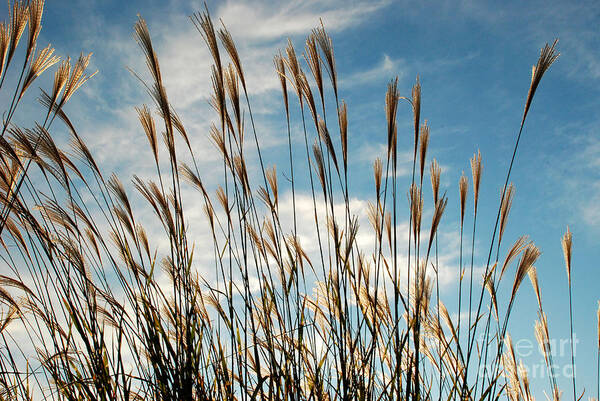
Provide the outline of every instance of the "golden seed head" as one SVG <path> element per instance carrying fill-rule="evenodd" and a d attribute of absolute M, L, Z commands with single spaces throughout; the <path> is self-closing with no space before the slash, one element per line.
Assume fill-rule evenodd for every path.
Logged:
<path fill-rule="evenodd" d="M 266 170 L 265 174 L 273 195 L 276 206 L 278 203 L 278 189 L 277 172 L 276 167 L 274 164 L 272 168 Z"/>
<path fill-rule="evenodd" d="M 441 169 L 436 159 L 433 159 L 430 169 L 430 174 L 434 203 L 437 203 L 439 196 L 439 189 L 440 183 Z"/>
<path fill-rule="evenodd" d="M 541 253 L 537 247 L 531 242 L 524 250 L 521 257 L 516 273 L 511 294 L 511 303 L 515 297 L 519 287 L 523 279 L 540 255 Z"/>
<path fill-rule="evenodd" d="M 313 34 L 321 50 L 324 57 L 325 65 L 330 78 L 336 99 L 338 95 L 337 78 L 336 64 L 333 47 L 333 43 L 331 37 L 327 33 L 321 20 L 321 26 L 313 29 Z"/>
<path fill-rule="evenodd" d="M 511 208 L 514 195 L 514 186 L 511 182 L 507 189 L 503 193 L 503 198 L 501 204 L 500 222 L 499 231 L 499 236 L 498 243 L 501 243 L 508 219 L 508 216 Z"/>
<path fill-rule="evenodd" d="M 347 131 L 348 126 L 347 115 L 347 106 L 346 102 L 342 100 L 339 112 L 338 121 L 339 119 L 340 136 L 342 148 L 343 158 L 344 164 L 344 168 L 347 169 L 348 140 Z"/>
<path fill-rule="evenodd" d="M 541 291 L 539 285 L 537 273 L 537 269 L 535 267 L 531 267 L 529 270 L 528 275 L 532 284 L 538 303 L 538 304 L 540 311 L 542 310 Z"/>
<path fill-rule="evenodd" d="M 423 205 L 423 201 L 421 192 L 418 188 L 416 183 L 411 186 L 409 195 L 410 199 L 411 214 L 413 230 L 413 238 L 415 239 L 419 238 L 421 228 L 421 224 Z"/>
<path fill-rule="evenodd" d="M 420 144 L 419 148 L 420 170 L 420 178 L 422 183 L 424 172 L 426 157 L 428 146 L 430 134 L 430 129 L 428 125 L 426 120 L 425 123 L 421 126 L 421 130 L 419 144 Z"/>
<path fill-rule="evenodd" d="M 243 87 L 246 91 L 246 84 L 243 70 L 240 58 L 234 41 L 230 33 L 223 24 L 223 26 L 219 31 L 219 36 L 223 45 L 228 53 L 234 65 Z"/>
<path fill-rule="evenodd" d="M 207 8 L 205 8 L 205 11 L 201 13 L 196 13 L 191 16 L 191 20 L 201 35 L 210 51 L 213 58 L 213 61 L 217 70 L 217 75 L 219 80 L 223 79 L 222 67 L 218 43 L 216 34 L 213 23 Z"/>
<path fill-rule="evenodd" d="M 317 47 L 316 39 L 316 35 L 314 34 L 309 35 L 306 41 L 304 57 L 306 62 L 310 69 L 317 86 L 320 95 L 322 100 L 324 99 L 322 72 L 321 67 L 321 63 Z"/>
<path fill-rule="evenodd" d="M 10 32 L 8 27 L 5 22 L 1 22 L 0 25 L 0 79 L 4 72 L 5 66 L 5 62 L 8 50 L 9 50 L 10 38 Z"/>
<path fill-rule="evenodd" d="M 301 77 L 300 75 L 302 70 L 301 69 L 292 42 L 288 38 L 288 45 L 286 48 L 286 52 L 287 58 L 283 59 L 288 68 L 290 72 L 293 84 L 302 107 L 302 90 Z"/>
<path fill-rule="evenodd" d="M 544 74 L 559 56 L 559 54 L 555 49 L 558 39 L 556 39 L 550 47 L 547 42 L 541 50 L 539 58 L 536 65 L 532 67 L 532 73 L 531 84 L 528 93 L 525 105 L 521 126 L 523 125 L 535 93 L 538 86 Z"/>
<path fill-rule="evenodd" d="M 70 77 L 66 83 L 61 104 L 63 104 L 68 101 L 71 96 L 88 80 L 94 76 L 98 72 L 96 71 L 88 75 L 85 74 L 85 70 L 87 69 L 92 53 L 86 55 L 81 54 L 71 72 Z"/>
<path fill-rule="evenodd" d="M 421 87 L 418 75 L 416 81 L 412 89 L 412 106 L 413 110 L 414 130 L 414 142 L 415 140 L 414 148 L 416 153 L 418 140 L 420 119 L 421 109 Z"/>
<path fill-rule="evenodd" d="M 279 78 L 280 83 L 284 100 L 284 104 L 286 111 L 286 115 L 289 115 L 289 103 L 287 89 L 287 79 L 286 74 L 285 63 L 283 58 L 281 52 L 274 57 L 274 61 L 275 69 Z"/>
<path fill-rule="evenodd" d="M 436 202 L 435 208 L 432 220 L 429 242 L 427 252 L 428 257 L 429 253 L 440 222 L 446 206 L 447 204 L 447 198 L 443 195 L 442 198 Z"/>
<path fill-rule="evenodd" d="M 373 167 L 374 173 L 375 185 L 377 196 L 378 199 L 379 197 L 380 191 L 381 189 L 382 175 L 382 162 L 380 158 L 378 157 L 375 161 Z"/>
<path fill-rule="evenodd" d="M 10 24 L 9 29 L 10 37 L 10 41 L 8 53 L 8 63 L 10 63 L 22 35 L 27 24 L 28 18 L 28 7 L 26 3 L 27 2 L 16 0 L 13 5 L 12 10 L 9 3 Z"/>
<path fill-rule="evenodd" d="M 44 0 L 32 0 L 29 4 L 28 9 L 29 29 L 28 50 L 28 54 L 34 48 L 42 26 L 42 18 L 44 6 Z"/>
<path fill-rule="evenodd" d="M 57 63 L 61 59 L 57 56 L 54 56 L 54 50 L 56 50 L 49 45 L 47 47 L 39 51 L 30 65 L 29 71 L 25 77 L 20 96 L 24 94 L 27 89 L 33 82 L 37 78 L 47 69 Z"/>
<path fill-rule="evenodd" d="M 471 166 L 473 182 L 474 202 L 474 213 L 478 212 L 477 211 L 479 190 L 481 175 L 482 168 L 481 155 L 480 151 L 478 150 L 477 154 L 475 154 L 471 160 Z"/>
<path fill-rule="evenodd" d="M 572 234 L 567 226 L 567 230 L 562 239 L 562 245 L 565 262 L 568 279 L 569 285 L 571 285 L 571 261 L 572 239 Z"/>

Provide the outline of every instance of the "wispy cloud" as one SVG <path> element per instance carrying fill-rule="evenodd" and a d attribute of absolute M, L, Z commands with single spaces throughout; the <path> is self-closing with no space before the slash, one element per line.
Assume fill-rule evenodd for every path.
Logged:
<path fill-rule="evenodd" d="M 287 44 L 286 39 L 306 35 L 322 21 L 329 32 L 334 33 L 343 31 L 365 21 L 365 17 L 381 9 L 390 3 L 386 0 L 367 3 L 358 3 L 351 6 L 341 1 L 333 1 L 324 3 L 313 1 L 296 1 L 288 3 L 282 7 L 275 7 L 267 2 L 226 2 L 210 11 L 215 21 L 221 21 L 231 33 L 237 45 L 246 75 L 253 78 L 248 83 L 248 90 L 253 94 L 261 94 L 279 88 L 279 83 L 273 67 L 273 56 Z M 210 91 L 210 65 L 212 61 L 199 33 L 188 19 L 181 15 L 171 15 L 166 18 L 170 23 L 150 26 L 165 74 L 166 84 L 174 101 L 179 107 L 184 108 L 195 105 L 200 101 L 208 99 Z M 148 16 L 149 20 L 154 20 L 153 16 Z"/>
<path fill-rule="evenodd" d="M 595 230 L 600 226 L 600 210 L 598 206 L 600 202 L 600 176 L 598 172 L 600 168 L 600 140 L 597 134 L 600 129 L 600 121 L 596 120 L 591 122 L 575 121 L 554 127 L 550 140 L 555 151 L 542 154 L 538 162 L 548 167 L 542 177 L 548 189 L 548 203 L 552 205 L 553 210 L 564 210 L 569 221 L 581 224 L 588 229 Z M 544 145 L 543 149 L 551 145 Z"/>
<path fill-rule="evenodd" d="M 600 208 L 597 206 L 600 205 L 600 175 L 598 172 L 600 168 L 600 140 L 597 136 L 587 135 L 580 139 L 583 144 L 583 152 L 571 166 L 570 171 L 573 168 L 579 168 L 585 173 L 577 175 L 573 184 L 575 188 L 579 188 L 578 192 L 570 192 L 569 198 L 574 193 L 580 193 L 584 196 L 578 198 L 578 207 L 581 212 L 583 221 L 587 226 L 597 228 L 600 224 Z M 597 129 L 593 131 L 597 133 Z"/>
<path fill-rule="evenodd" d="M 365 70 L 355 72 L 346 76 L 341 82 L 345 87 L 349 87 L 357 85 L 369 84 L 377 80 L 388 80 L 396 76 L 402 78 L 405 76 L 407 68 L 406 62 L 401 58 L 392 58 L 387 54 L 383 54 L 381 61 L 377 64 Z"/>
<path fill-rule="evenodd" d="M 231 32 L 239 51 L 245 73 L 248 78 L 248 88 L 260 133 L 262 147 L 280 145 L 279 136 L 274 134 L 277 130 L 270 117 L 274 110 L 281 111 L 280 85 L 273 66 L 273 56 L 287 44 L 286 38 L 301 42 L 308 33 L 322 21 L 328 31 L 334 34 L 363 23 L 366 17 L 383 8 L 391 2 L 386 0 L 367 3 L 360 2 L 350 6 L 341 0 L 324 3 L 313 1 L 295 1 L 278 8 L 267 2 L 232 2 L 209 4 L 209 9 L 217 27 L 223 22 Z M 147 165 L 130 150 L 145 145 L 143 134 L 136 121 L 134 107 L 151 101 L 140 82 L 126 70 L 127 66 L 144 80 L 148 78 L 142 54 L 132 37 L 132 31 L 122 27 L 107 29 L 115 24 L 107 15 L 90 17 L 90 23 L 81 27 L 82 40 L 95 50 L 94 67 L 101 72 L 86 89 L 88 97 L 110 114 L 110 118 L 103 118 L 101 114 L 91 114 L 89 120 L 80 125 L 86 137 L 90 137 L 90 148 L 116 170 L 122 167 L 129 173 Z M 160 64 L 169 99 L 181 117 L 184 124 L 193 137 L 193 145 L 200 149 L 213 149 L 206 134 L 215 115 L 208 103 L 212 92 L 210 70 L 212 59 L 201 36 L 185 12 L 159 14 L 151 8 L 141 15 L 147 20 Z M 192 5 L 185 3 L 185 10 L 203 10 L 202 4 Z M 203 156 L 203 162 L 210 162 L 212 151 Z M 229 63 L 226 52 L 222 51 L 223 63 Z M 388 69 L 391 59 L 383 66 Z"/>
<path fill-rule="evenodd" d="M 337 0 L 325 2 L 312 0 L 306 1 L 296 0 L 287 3 L 281 7 L 275 7 L 269 2 L 250 2 L 228 1 L 217 9 L 217 14 L 225 23 L 236 22 L 230 26 L 232 33 L 243 37 L 249 41 L 254 40 L 277 39 L 283 37 L 304 34 L 314 27 L 321 19 L 329 31 L 337 32 L 364 21 L 367 16 L 390 4 L 391 0 L 382 0 L 370 2 L 349 2 Z"/>

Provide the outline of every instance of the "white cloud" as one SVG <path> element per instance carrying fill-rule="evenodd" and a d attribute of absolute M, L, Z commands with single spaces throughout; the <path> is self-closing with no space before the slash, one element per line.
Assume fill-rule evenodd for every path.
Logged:
<path fill-rule="evenodd" d="M 366 16 L 379 10 L 392 2 L 388 0 L 382 0 L 370 2 L 349 2 L 336 0 L 325 2 L 312 0 L 310 1 L 294 0 L 280 7 L 275 7 L 269 2 L 251 2 L 227 1 L 223 6 L 219 7 L 216 14 L 226 23 L 230 25 L 232 33 L 250 40 L 255 39 L 273 39 L 307 33 L 318 24 L 320 18 L 328 30 L 332 32 L 340 31 L 363 21 Z"/>
<path fill-rule="evenodd" d="M 598 227 L 600 224 L 600 209 L 598 206 L 600 203 L 600 183 L 597 179 L 600 166 L 600 141 L 596 136 L 586 135 L 582 141 L 584 145 L 582 154 L 577 156 L 577 160 L 574 164 L 580 167 L 585 173 L 577 176 L 573 183 L 576 188 L 580 188 L 578 192 L 586 194 L 578 199 L 580 209 L 584 223 L 591 227 Z M 570 191 L 568 196 L 572 200 L 572 196 L 573 192 Z M 593 127 L 591 132 L 597 132 Z"/>
<path fill-rule="evenodd" d="M 347 87 L 367 84 L 377 80 L 389 80 L 397 76 L 400 80 L 405 76 L 407 67 L 405 61 L 401 58 L 394 59 L 387 54 L 383 54 L 382 60 L 377 64 L 372 67 L 362 71 L 358 71 L 352 74 L 348 75 L 341 81 L 344 86 Z"/>
<path fill-rule="evenodd" d="M 366 16 L 386 6 L 390 1 L 379 1 L 371 3 L 357 3 L 351 7 L 341 0 L 324 3 L 312 1 L 293 1 L 280 8 L 264 2 L 235 2 L 229 1 L 218 7 L 212 14 L 216 29 L 220 28 L 218 21 L 222 21 L 230 31 L 236 43 L 246 76 L 253 78 L 248 80 L 248 89 L 251 94 L 261 94 L 279 88 L 279 82 L 273 67 L 273 58 L 277 51 L 287 46 L 286 38 L 306 35 L 322 21 L 329 33 L 340 32 L 363 21 Z M 175 105 L 183 109 L 208 99 L 211 93 L 210 68 L 212 60 L 200 34 L 188 18 L 181 15 L 171 15 L 164 19 L 169 23 L 160 25 L 153 23 L 150 27 L 164 74 L 167 87 Z M 221 49 L 221 56 L 224 63 L 228 63 L 226 52 Z M 301 54 L 304 48 L 298 48 L 296 53 Z"/>
<path fill-rule="evenodd" d="M 142 84 L 124 69 L 129 67 L 144 79 L 148 78 L 142 52 L 132 38 L 132 28 L 117 27 L 106 29 L 115 22 L 101 20 L 106 16 L 96 16 L 83 28 L 81 40 L 94 49 L 93 68 L 99 70 L 99 74 L 82 89 L 87 95 L 81 99 L 73 98 L 71 108 L 78 112 L 85 111 L 90 117 L 84 122 L 76 121 L 93 152 L 105 166 L 129 175 L 146 170 L 152 164 L 145 137 L 132 107 L 151 102 Z M 330 33 L 340 32 L 364 21 L 366 17 L 389 4 L 389 0 L 370 3 L 358 3 L 350 7 L 344 2 L 338 1 L 325 3 L 296 1 L 279 8 L 264 2 L 225 2 L 210 9 L 216 28 L 220 27 L 219 19 L 223 21 L 231 31 L 239 51 L 245 73 L 257 128 L 264 148 L 281 144 L 282 140 L 270 118 L 274 111 L 282 111 L 279 81 L 274 71 L 273 56 L 287 44 L 287 36 L 300 39 L 318 25 L 320 17 Z M 185 13 L 176 8 L 173 13 L 159 16 L 148 12 L 142 15 L 147 20 L 155 49 L 158 55 L 164 81 L 170 101 L 180 115 L 197 151 L 201 150 L 199 157 L 201 164 L 207 166 L 218 157 L 207 137 L 210 123 L 217 116 L 208 103 L 212 92 L 210 70 L 212 59 L 201 36 Z M 97 105 L 97 115 L 79 103 L 88 102 L 91 97 Z M 245 115 L 247 138 L 251 139 L 250 121 L 246 110 Z M 229 62 L 226 52 L 221 48 L 221 55 L 224 65 Z M 384 68 L 389 68 L 390 60 L 384 62 Z M 301 45 L 297 50 L 299 56 L 303 50 Z"/>
<path fill-rule="evenodd" d="M 377 158 L 380 158 L 383 164 L 384 174 L 385 175 L 386 162 L 387 158 L 387 144 L 372 142 L 366 142 L 355 148 L 354 155 L 351 155 L 351 159 L 355 163 L 363 163 L 369 167 L 371 173 L 373 164 Z M 410 175 L 412 171 L 413 153 L 412 151 L 399 151 L 397 155 L 397 171 L 396 176 L 398 177 Z M 390 166 L 390 171 L 388 176 L 393 176 Z"/>
<path fill-rule="evenodd" d="M 600 186 L 597 182 L 592 185 L 594 191 L 592 197 L 584 201 L 580 206 L 584 222 L 591 227 L 597 227 L 600 223 L 600 209 L 598 206 L 600 203 Z"/>
<path fill-rule="evenodd" d="M 555 127 L 552 139 L 553 144 L 557 145 L 556 151 L 550 154 L 541 156 L 542 161 L 549 166 L 546 178 L 548 182 L 547 186 L 555 191 L 552 201 L 553 207 L 559 207 L 567 212 L 568 221 L 583 223 L 587 228 L 594 230 L 600 225 L 600 212 L 598 206 L 600 199 L 600 184 L 598 179 L 600 164 L 600 140 L 597 135 L 600 128 L 600 121 L 595 120 L 591 122 L 574 121 L 564 125 Z"/>

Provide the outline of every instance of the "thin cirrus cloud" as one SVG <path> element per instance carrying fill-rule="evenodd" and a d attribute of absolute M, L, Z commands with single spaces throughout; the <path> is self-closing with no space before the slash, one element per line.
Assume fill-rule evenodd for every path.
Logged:
<path fill-rule="evenodd" d="M 568 193 L 573 194 L 581 194 L 580 196 L 570 197 L 569 201 L 574 202 L 576 206 L 575 211 L 581 213 L 579 218 L 592 228 L 597 229 L 600 223 L 600 209 L 598 206 L 600 203 L 600 183 L 598 179 L 600 166 L 600 140 L 597 136 L 598 128 L 600 124 L 592 124 L 583 134 L 577 135 L 572 140 L 584 149 L 575 159 L 572 155 L 563 165 L 561 182 L 566 182 L 569 187 Z M 584 174 L 572 176 L 574 169 L 585 172 Z"/>
<path fill-rule="evenodd" d="M 269 115 L 281 108 L 280 85 L 273 66 L 273 56 L 287 44 L 287 37 L 297 41 L 297 53 L 301 53 L 304 36 L 322 21 L 329 32 L 340 32 L 365 22 L 367 17 L 388 5 L 389 1 L 356 4 L 351 7 L 340 1 L 324 3 L 310 2 L 292 2 L 281 8 L 264 3 L 227 2 L 223 4 L 208 5 L 217 29 L 222 21 L 232 33 L 240 54 L 245 74 L 249 77 L 248 86 L 254 111 L 258 116 L 263 146 L 277 146 L 281 141 L 269 141 L 269 131 L 274 129 Z M 93 67 L 101 72 L 89 86 L 87 99 L 82 98 L 82 103 L 93 101 L 112 109 L 122 109 L 122 113 L 113 114 L 113 118 L 96 121 L 93 115 L 80 126 L 85 135 L 92 138 L 90 148 L 116 170 L 124 168 L 128 174 L 143 166 L 129 150 L 146 139 L 136 121 L 134 107 L 152 101 L 144 92 L 144 87 L 127 69 L 133 71 L 143 79 L 148 78 L 142 55 L 129 31 L 122 28 L 111 30 L 111 34 L 103 36 L 86 26 L 82 40 L 94 49 Z M 199 148 L 212 147 L 206 136 L 214 113 L 208 104 L 212 90 L 210 72 L 212 59 L 201 36 L 185 12 L 176 9 L 170 14 L 159 16 L 152 11 L 141 14 L 149 24 L 154 46 L 157 52 L 169 99 L 181 117 L 187 129 L 194 134 L 194 144 Z M 354 73 L 352 81 L 364 83 L 378 78 L 380 73 L 392 74 L 402 62 L 385 55 L 381 63 Z M 104 99 L 117 98 L 119 108 Z M 106 144 L 120 143 L 116 149 L 109 149 Z M 73 109 L 80 110 L 85 105 L 74 105 Z M 228 62 L 225 52 L 222 53 L 223 62 Z M 188 7 L 190 12 L 203 7 Z M 103 26 L 100 20 L 92 26 Z M 102 57 L 109 54 L 110 58 Z"/>
<path fill-rule="evenodd" d="M 405 61 L 401 58 L 394 58 L 384 53 L 380 61 L 376 64 L 369 68 L 352 73 L 341 79 L 341 84 L 346 88 L 350 88 L 354 86 L 362 85 L 371 83 L 377 80 L 386 80 L 397 75 L 400 80 L 406 75 L 407 66 Z"/>
<path fill-rule="evenodd" d="M 275 7 L 271 4 L 264 2 L 237 2 L 229 1 L 217 9 L 217 15 L 226 23 L 235 21 L 235 26 L 232 25 L 232 34 L 237 34 L 251 40 L 273 40 L 278 38 L 307 33 L 321 18 L 327 29 L 333 32 L 340 31 L 365 21 L 369 15 L 383 8 L 392 2 L 388 0 L 368 2 L 331 1 L 327 2 L 298 0 L 287 3 L 282 7 Z"/>
<path fill-rule="evenodd" d="M 350 6 L 340 1 L 322 3 L 311 1 L 296 1 L 279 8 L 263 2 L 227 2 L 210 11 L 215 21 L 221 21 L 231 33 L 237 45 L 246 75 L 253 78 L 247 83 L 251 94 L 261 94 L 279 88 L 279 83 L 273 68 L 273 56 L 287 44 L 286 39 L 306 35 L 322 21 L 328 31 L 333 33 L 342 31 L 366 21 L 368 16 L 388 5 L 390 1 L 380 1 L 368 3 L 360 3 Z M 194 105 L 208 98 L 210 86 L 210 65 L 213 61 L 199 34 L 191 22 L 182 15 L 169 16 L 173 23 L 151 26 L 156 45 L 165 74 L 166 84 L 176 104 L 183 108 Z M 397 62 L 386 56 L 383 67 L 387 70 L 395 66 Z M 367 71 L 361 79 L 372 77 L 377 71 Z M 303 48 L 297 48 L 299 54 Z"/>

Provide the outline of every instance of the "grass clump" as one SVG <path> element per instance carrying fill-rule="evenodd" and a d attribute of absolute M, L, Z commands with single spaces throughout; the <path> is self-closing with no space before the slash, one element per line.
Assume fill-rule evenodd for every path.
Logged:
<path fill-rule="evenodd" d="M 215 122 L 208 133 L 222 161 L 222 180 L 217 188 L 207 188 L 197 165 L 193 142 L 167 95 L 159 63 L 146 22 L 139 18 L 133 33 L 144 55 L 151 79 L 145 84 L 153 106 L 142 105 L 136 110 L 149 144 L 156 171 L 154 179 L 133 178 L 132 187 L 125 186 L 116 175 L 107 176 L 62 108 L 92 74 L 86 72 L 90 56 L 81 56 L 73 66 L 68 59 L 59 63 L 51 92 L 42 91 L 40 99 L 46 114 L 45 122 L 26 129 L 10 123 L 24 93 L 40 74 L 59 61 L 50 47 L 35 53 L 44 1 L 13 2 L 10 23 L 0 25 L 1 88 L 23 30 L 30 27 L 25 58 L 12 103 L 6 111 L 1 140 L 0 195 L 3 263 L 11 273 L 0 276 L 0 338 L 0 395 L 1 399 L 180 400 L 288 399 L 293 400 L 409 400 L 450 399 L 495 400 L 503 396 L 515 401 L 532 399 L 529 381 L 516 356 L 507 325 L 523 280 L 529 275 L 539 303 L 539 319 L 534 328 L 549 370 L 551 399 L 559 400 L 560 393 L 553 370 L 548 326 L 534 265 L 541 251 L 523 235 L 510 247 L 504 259 L 499 257 L 514 193 L 510 175 L 529 108 L 544 73 L 557 58 L 555 44 L 543 48 L 535 68 L 499 205 L 483 277 L 477 277 L 474 267 L 479 192 L 483 166 L 479 151 L 471 160 L 471 181 L 464 173 L 459 182 L 460 246 L 458 308 L 469 314 L 466 320 L 453 318 L 439 292 L 438 234 L 449 199 L 440 192 L 440 165 L 426 160 L 431 131 L 421 117 L 421 88 L 418 78 L 409 97 L 400 96 L 397 77 L 390 82 L 385 97 L 387 148 L 385 160 L 374 160 L 374 196 L 367 212 L 372 228 L 360 227 L 350 199 L 348 107 L 339 97 L 334 45 L 322 24 L 308 35 L 302 63 L 291 43 L 273 59 L 280 82 L 287 129 L 289 164 L 278 168 L 290 178 L 291 219 L 282 214 L 281 194 L 289 188 L 279 184 L 277 167 L 266 168 L 255 123 L 242 62 L 232 37 L 225 27 L 215 28 L 207 9 L 191 18 L 210 51 Z M 195 254 L 189 227 L 199 224 L 188 216 L 185 192 L 189 185 L 198 191 L 193 201 L 202 206 L 213 252 L 212 279 Z M 414 143 L 411 181 L 403 184 L 398 177 L 398 108 L 408 104 L 413 113 Z M 471 261 L 463 260 L 463 232 L 470 188 L 473 195 Z M 162 231 L 150 234 L 142 223 L 138 203 L 130 199 L 132 189 L 150 209 Z M 51 134 L 56 116 L 65 124 L 71 138 L 69 149 L 61 149 Z M 316 252 L 307 251 L 299 235 L 299 225 L 312 225 Z M 310 216 L 298 216 L 302 189 L 309 190 Z M 497 291 L 516 260 L 516 269 L 509 294 Z M 571 233 L 563 238 L 570 290 Z M 370 251 L 358 245 L 357 237 L 369 230 L 374 244 Z M 301 135 L 305 161 L 297 160 L 292 137 Z M 258 160 L 258 178 L 249 172 L 248 161 Z M 401 207 L 401 193 L 408 189 L 408 211 Z M 399 233 L 401 220 L 408 216 L 408 233 Z M 306 174 L 310 189 L 298 187 L 301 175 Z M 424 186 L 432 186 L 433 199 L 425 200 Z M 23 349 L 24 338 L 36 347 L 32 352 Z M 427 207 L 432 209 L 431 224 L 423 219 Z M 425 182 L 428 165 L 431 183 Z"/>

